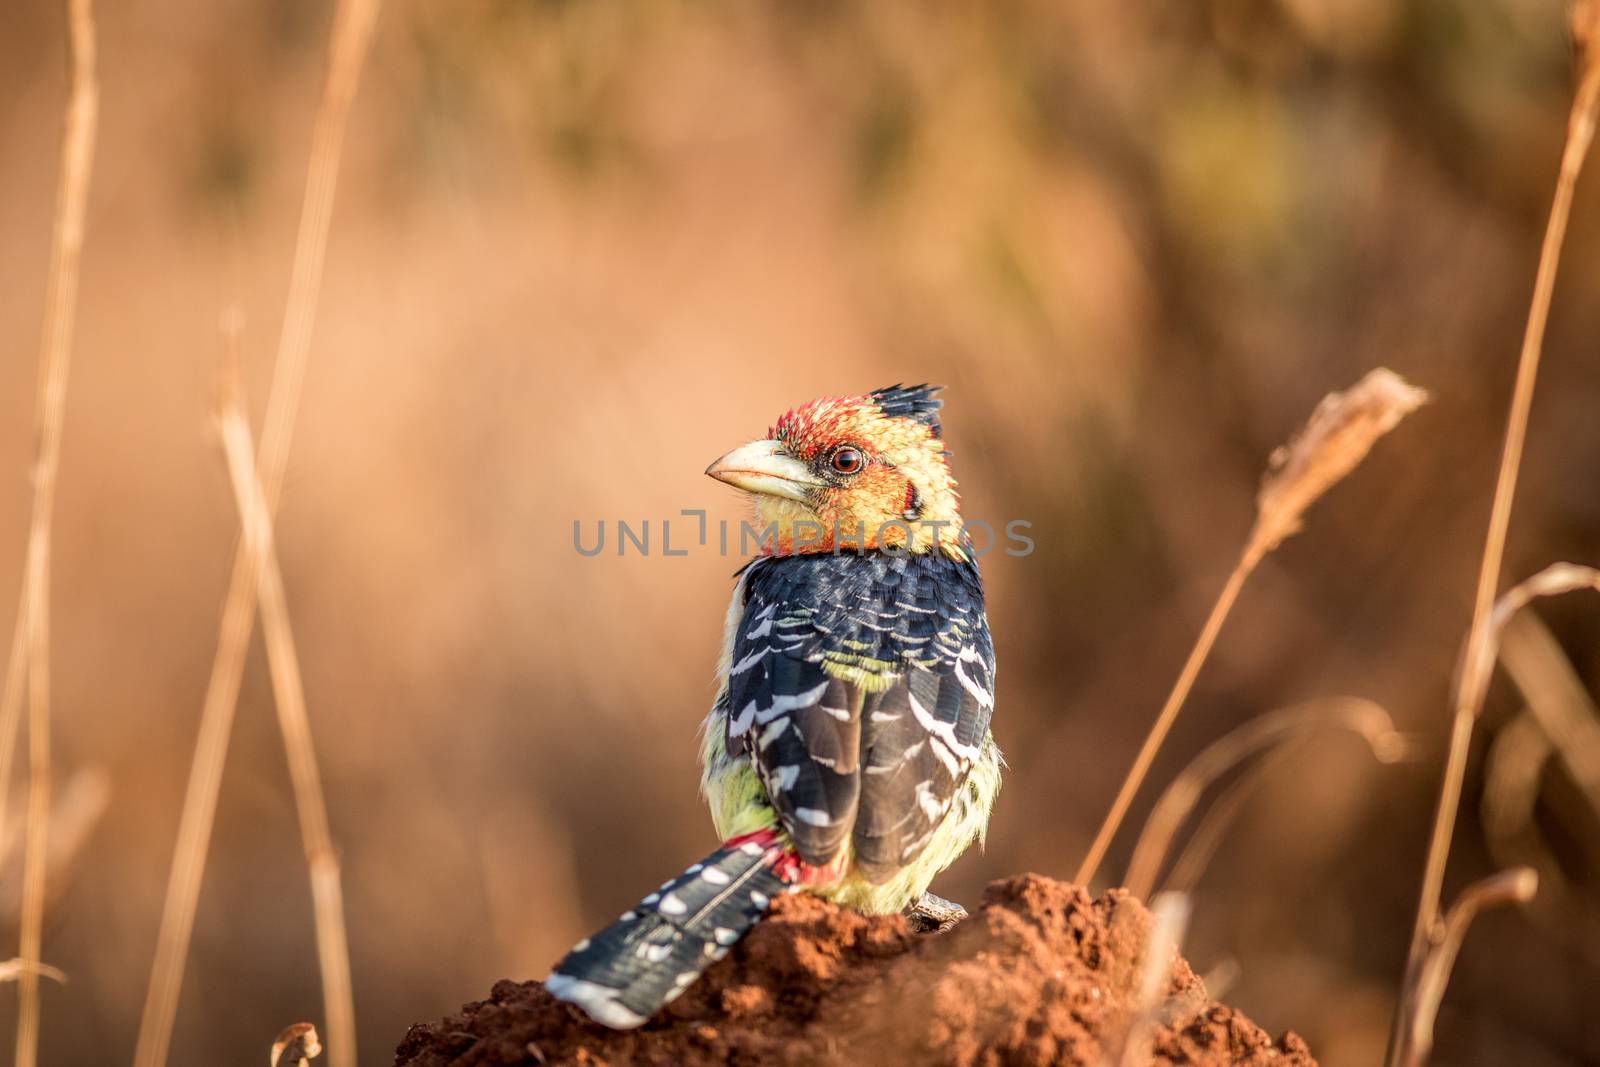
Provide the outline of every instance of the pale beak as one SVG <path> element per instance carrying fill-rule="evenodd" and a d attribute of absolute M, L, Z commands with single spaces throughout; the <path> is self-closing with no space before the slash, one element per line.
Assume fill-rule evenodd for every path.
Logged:
<path fill-rule="evenodd" d="M 815 480 L 806 464 L 786 454 L 780 441 L 759 440 L 740 447 L 719 458 L 706 469 L 706 475 L 746 491 L 784 497 L 806 504 L 812 503 L 808 491 L 820 487 L 822 483 Z"/>

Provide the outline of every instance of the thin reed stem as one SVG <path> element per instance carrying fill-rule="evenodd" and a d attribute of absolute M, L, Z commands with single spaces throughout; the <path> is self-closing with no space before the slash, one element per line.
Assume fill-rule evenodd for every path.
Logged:
<path fill-rule="evenodd" d="M 167 1058 L 217 803 L 223 766 L 251 632 L 262 561 L 241 542 L 235 557 L 187 790 L 156 950 L 134 1057 L 135 1067 L 159 1067 Z M 326 78 L 316 120 L 286 306 L 260 450 L 259 483 L 270 516 L 277 506 L 308 358 L 346 123 L 380 4 L 379 0 L 341 0 L 335 13 Z"/>
<path fill-rule="evenodd" d="M 49 619 L 52 527 L 89 185 L 92 168 L 98 112 L 95 28 L 91 0 L 69 0 L 67 21 L 72 71 L 67 107 L 41 346 L 33 506 L 28 543 L 25 587 L 18 621 L 26 620 L 30 782 L 25 836 L 18 983 L 19 1010 L 14 1061 L 17 1067 L 35 1067 L 39 1043 L 42 930 L 46 890 L 51 772 Z M 21 666 L 12 654 L 12 672 Z"/>
<path fill-rule="evenodd" d="M 1269 776 L 1298 756 L 1307 745 L 1306 739 L 1284 743 L 1265 754 L 1230 783 L 1208 807 L 1159 885 L 1159 891 L 1191 893 L 1219 848 L 1224 837 L 1248 802 L 1253 799 Z"/>
<path fill-rule="evenodd" d="M 1256 499 L 1256 519 L 1245 545 L 1179 675 L 1129 771 L 1075 878 L 1079 885 L 1089 886 L 1129 807 L 1186 698 L 1246 580 L 1266 555 L 1302 528 L 1305 513 L 1322 496 L 1356 469 L 1377 441 L 1428 399 L 1426 392 L 1410 385 L 1395 373 L 1382 367 L 1373 369 L 1349 389 L 1325 395 L 1292 441 L 1274 452 Z"/>
<path fill-rule="evenodd" d="M 1462 892 L 1442 922 L 1434 949 L 1429 953 L 1419 974 L 1415 1010 L 1409 1020 L 1404 1067 L 1422 1067 L 1431 1052 L 1436 1017 L 1456 959 L 1469 927 L 1480 911 L 1490 907 L 1527 903 L 1538 890 L 1538 875 L 1530 866 L 1510 868 L 1478 881 Z"/>
<path fill-rule="evenodd" d="M 1441 935 L 1440 914 L 1443 882 L 1461 797 L 1471 736 L 1486 695 L 1493 655 L 1491 648 L 1491 614 L 1503 566 L 1505 545 L 1557 272 L 1577 182 L 1593 136 L 1600 99 L 1600 64 L 1594 40 L 1584 41 L 1582 75 L 1569 115 L 1569 123 L 1550 214 L 1542 244 L 1523 340 L 1478 579 L 1466 648 L 1457 678 L 1455 706 L 1446 763 L 1427 852 L 1421 890 L 1402 990 L 1386 1063 L 1411 1062 L 1406 1052 L 1409 1030 L 1403 1020 L 1415 1013 L 1417 988 L 1424 964 Z"/>
<path fill-rule="evenodd" d="M 7 824 L 10 788 L 22 712 L 28 642 L 28 600 L 24 575 L 24 587 L 19 600 L 18 610 L 6 666 L 6 673 L 3 687 L 0 691 L 0 834 Z"/>
<path fill-rule="evenodd" d="M 1148 898 L 1174 837 L 1203 793 L 1221 776 L 1251 756 L 1316 729 L 1342 728 L 1361 735 L 1380 762 L 1392 762 L 1404 752 L 1405 744 L 1394 731 L 1391 717 L 1380 705 L 1358 698 L 1342 698 L 1273 711 L 1245 723 L 1208 746 L 1173 780 L 1158 801 L 1136 845 L 1124 883 L 1135 897 Z"/>
<path fill-rule="evenodd" d="M 1110 844 L 1121 824 L 1159 749 L 1183 705 L 1213 645 L 1245 582 L 1262 557 L 1262 553 L 1247 549 L 1231 572 L 1181 670 L 1121 787 L 1074 879 L 1077 884 L 1087 887 L 1094 878 Z"/>
<path fill-rule="evenodd" d="M 311 884 L 330 1053 L 332 1067 L 354 1067 L 356 1038 L 352 981 L 339 866 L 329 826 L 326 803 L 315 750 L 269 510 L 256 471 L 249 424 L 236 390 L 232 390 L 220 421 L 221 434 L 247 549 L 259 558 L 261 619 L 278 713 L 289 764 Z"/>
<path fill-rule="evenodd" d="M 1102 1067 L 1134 1067 L 1151 1061 L 1154 1036 L 1163 1018 L 1173 967 L 1186 930 L 1191 909 L 1191 901 L 1185 894 L 1163 893 L 1151 902 L 1151 925 L 1143 951 L 1136 993 L 1137 1008 L 1130 1022 L 1119 1055 L 1102 1057 Z"/>

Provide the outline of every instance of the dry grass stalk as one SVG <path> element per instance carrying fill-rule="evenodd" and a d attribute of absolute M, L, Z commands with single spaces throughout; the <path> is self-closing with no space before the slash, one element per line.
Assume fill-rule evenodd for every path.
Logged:
<path fill-rule="evenodd" d="M 53 799 L 50 815 L 50 832 L 45 864 L 46 874 L 45 903 L 47 910 L 69 885 L 81 862 L 88 854 L 88 844 L 109 806 L 111 795 L 110 777 L 104 769 L 92 766 L 76 771 Z M 9 823 L 0 827 L 0 929 L 20 925 L 22 910 L 21 858 L 14 855 L 14 841 L 24 829 Z"/>
<path fill-rule="evenodd" d="M 1162 891 L 1192 892 L 1220 845 L 1227 831 L 1272 772 L 1296 758 L 1308 742 L 1304 739 L 1287 739 L 1243 770 L 1206 808 L 1193 832 L 1180 850 L 1168 873 L 1159 883 Z M 1213 992 L 1213 997 L 1220 999 L 1220 994 Z"/>
<path fill-rule="evenodd" d="M 322 1048 L 317 1032 L 311 1023 L 295 1023 L 284 1029 L 275 1040 L 270 1053 L 270 1067 L 306 1067 L 308 1061 L 320 1055 Z"/>
<path fill-rule="evenodd" d="M 1553 753 L 1551 744 L 1531 711 L 1524 710 L 1496 733 L 1485 756 L 1482 813 L 1486 840 L 1498 863 L 1501 844 L 1509 841 L 1533 823 L 1541 775 L 1546 763 Z"/>
<path fill-rule="evenodd" d="M 1474 883 L 1462 892 L 1445 917 L 1438 941 L 1429 953 L 1420 971 L 1417 985 L 1415 1006 L 1409 1018 L 1405 1067 L 1419 1067 L 1426 1062 L 1432 1048 L 1434 1023 L 1458 953 L 1467 931 L 1477 914 L 1485 908 L 1530 901 L 1537 891 L 1539 879 L 1534 870 L 1528 867 L 1518 867 L 1503 871 Z"/>
<path fill-rule="evenodd" d="M 1484 676 L 1478 681 L 1486 688 L 1487 674 L 1495 660 L 1499 636 L 1516 614 L 1537 599 L 1563 595 L 1588 589 L 1600 592 L 1600 569 L 1558 561 L 1546 567 L 1534 575 L 1508 590 L 1494 605 L 1489 621 L 1487 666 L 1478 667 Z"/>
<path fill-rule="evenodd" d="M 1449 747 L 1425 863 L 1422 886 L 1387 1063 L 1413 1062 L 1403 1048 L 1411 1031 L 1404 1019 L 1416 1011 L 1416 996 L 1424 962 L 1439 933 L 1442 886 L 1460 801 L 1473 726 L 1485 698 L 1493 656 L 1489 652 L 1492 608 L 1503 565 L 1504 550 L 1556 276 L 1578 178 L 1592 142 L 1600 106 L 1600 0 L 1580 0 L 1570 8 L 1572 34 L 1579 51 L 1579 81 L 1569 113 L 1568 129 L 1540 256 L 1521 349 L 1465 651 L 1459 673 Z"/>
<path fill-rule="evenodd" d="M 1593 964 L 1600 965 L 1600 921 L 1583 890 L 1573 884 L 1539 832 L 1534 812 L 1540 798 L 1543 770 L 1555 752 L 1533 712 L 1525 710 L 1497 733 L 1486 754 L 1481 809 L 1486 843 L 1495 863 L 1508 866 L 1527 865 L 1540 873 L 1539 893 L 1528 905 L 1528 915 L 1553 938 L 1581 951 Z"/>
<path fill-rule="evenodd" d="M 1527 697 L 1545 704 L 1522 727 L 1514 723 L 1503 744 L 1494 745 L 1485 787 L 1485 827 L 1491 841 L 1505 841 L 1518 831 L 1510 826 L 1514 811 L 1525 826 L 1531 820 L 1539 770 L 1557 738 L 1575 780 L 1590 796 L 1600 770 L 1589 747 L 1596 743 L 1594 722 L 1583 710 L 1593 706 L 1567 665 L 1565 679 L 1551 659 L 1565 660 L 1547 631 L 1536 628 L 1518 641 L 1515 676 Z M 1499 877 L 1521 895 L 1505 897 L 1503 884 L 1492 878 L 1467 889 L 1447 917 L 1428 928 L 1420 960 L 1409 960 L 1407 982 L 1390 1054 L 1400 1065 L 1422 1064 L 1431 1048 L 1433 1022 L 1466 926 L 1482 902 L 1531 901 L 1540 883 L 1532 867 L 1520 867 Z M 1499 657 L 1502 642 L 1518 613 L 1535 599 L 1589 589 L 1600 592 L 1600 569 L 1556 562 L 1504 593 L 1486 614 L 1477 658 L 1465 656 L 1457 689 L 1478 694 L 1470 708 L 1466 736 L 1480 714 L 1492 667 Z M 1550 739 L 1535 750 L 1529 733 L 1535 723 Z M 1470 896 L 1488 886 L 1490 895 L 1480 900 Z M 1530 634 L 1544 632 L 1542 642 Z"/>
<path fill-rule="evenodd" d="M 1133 1067 L 1150 1061 L 1154 1032 L 1163 1020 L 1167 989 L 1170 983 L 1174 963 L 1186 929 L 1191 907 L 1189 898 L 1185 894 L 1163 893 L 1151 901 L 1152 923 L 1140 969 L 1138 993 L 1138 1008 L 1131 1021 L 1120 1054 L 1114 1062 L 1121 1067 Z"/>
<path fill-rule="evenodd" d="M 72 85 L 67 105 L 41 344 L 33 507 L 29 533 L 23 606 L 18 611 L 18 628 L 26 633 L 26 669 L 29 701 L 29 788 L 20 925 L 19 1011 L 14 1060 L 18 1067 L 32 1067 L 37 1062 L 43 913 L 45 908 L 50 796 L 50 720 L 49 604 L 51 561 L 51 533 L 89 184 L 92 168 L 98 112 L 95 28 L 90 0 L 69 0 L 67 18 Z M 19 711 L 22 657 L 13 647 L 1 717 L 6 728 L 4 773 L 7 777 Z"/>
<path fill-rule="evenodd" d="M 215 813 L 225 755 L 253 621 L 261 561 L 242 544 L 236 554 L 202 715 L 135 1054 L 135 1067 L 157 1067 L 166 1061 Z M 260 451 L 260 483 L 269 513 L 275 512 L 298 408 L 320 284 L 346 123 L 380 5 L 379 0 L 341 0 L 334 16 L 327 71 L 315 126 L 286 307 Z M 337 983 L 324 974 L 325 989 Z"/>
<path fill-rule="evenodd" d="M 1481 714 L 1493 667 L 1498 658 L 1503 632 L 1516 614 L 1535 599 L 1588 589 L 1600 591 L 1600 569 L 1558 561 L 1511 588 L 1488 608 L 1475 614 L 1456 684 L 1456 708 L 1441 795 L 1430 841 L 1422 893 L 1387 1062 L 1391 1065 L 1419 1063 L 1410 1045 L 1417 1031 L 1413 1021 L 1423 1006 L 1421 1001 L 1423 972 L 1445 934 L 1439 915 L 1441 887 L 1464 779 L 1467 750 L 1477 718 Z M 1503 555 L 1504 529 L 1496 538 L 1493 518 L 1485 563 L 1491 554 Z M 1580 753 L 1577 766 L 1587 773 L 1593 753 Z M 1600 62 L 1589 66 L 1600 87 Z M 1511 448 L 1511 436 L 1508 432 L 1507 450 Z M 1568 745 L 1582 743 L 1568 739 Z"/>
<path fill-rule="evenodd" d="M 18 612 L 7 662 L 5 679 L 0 694 L 0 828 L 7 824 L 10 787 L 20 723 L 24 688 L 28 630 L 27 598 L 25 589 L 19 600 Z"/>
<path fill-rule="evenodd" d="M 31 962 L 19 957 L 0 962 L 0 982 L 18 980 L 25 974 L 32 974 L 35 978 L 46 977 L 60 984 L 67 984 L 68 976 L 59 969 L 49 965 Z"/>
<path fill-rule="evenodd" d="M 1242 967 L 1237 958 L 1229 956 L 1218 961 L 1200 978 L 1207 995 L 1214 1000 L 1223 1001 L 1237 984 L 1242 975 Z"/>
<path fill-rule="evenodd" d="M 1124 883 L 1133 895 L 1143 898 L 1150 893 L 1173 838 L 1205 790 L 1229 770 L 1256 753 L 1313 730 L 1339 727 L 1362 735 L 1380 762 L 1392 762 L 1402 757 L 1407 747 L 1402 736 L 1394 731 L 1392 719 L 1382 707 L 1370 701 L 1354 698 L 1341 698 L 1334 702 L 1321 701 L 1267 713 L 1232 731 L 1205 748 L 1166 789 L 1158 801 L 1136 845 Z"/>
<path fill-rule="evenodd" d="M 1533 614 L 1520 614 L 1503 627 L 1501 657 L 1507 671 L 1528 702 L 1531 712 L 1596 816 L 1600 818 L 1600 712 L 1561 647 L 1546 627 Z M 1595 574 L 1595 588 L 1600 591 L 1600 573 Z"/>
<path fill-rule="evenodd" d="M 1259 787 L 1276 768 L 1291 762 L 1310 745 L 1310 737 L 1281 740 L 1267 753 L 1241 773 L 1208 807 L 1161 884 L 1163 891 L 1191 892 L 1220 845 L 1223 836 Z M 1407 758 L 1413 748 L 1411 740 L 1401 733 L 1392 741 L 1381 741 L 1383 762 Z"/>
<path fill-rule="evenodd" d="M 226 390 L 219 426 L 247 550 L 260 558 L 260 608 L 276 706 L 285 743 L 311 883 L 326 1021 L 333 1050 L 331 1061 L 336 1067 L 353 1066 L 356 1046 L 356 1024 L 340 871 L 328 822 L 326 804 L 315 752 L 298 657 L 289 619 L 285 589 L 275 549 L 271 517 L 255 468 L 250 427 L 235 379 Z"/>
<path fill-rule="evenodd" d="M 1319 403 L 1303 429 L 1288 445 L 1279 448 L 1269 459 L 1269 470 L 1257 495 L 1257 519 L 1245 551 L 1245 558 L 1254 563 L 1302 528 L 1304 515 L 1310 506 L 1357 467 L 1377 441 L 1428 399 L 1428 394 L 1386 368 L 1376 368 L 1343 393 L 1330 393 Z"/>
<path fill-rule="evenodd" d="M 1327 395 L 1292 442 L 1274 452 L 1257 501 L 1257 518 L 1241 556 L 1228 578 L 1074 879 L 1087 886 L 1094 878 L 1112 840 L 1199 673 L 1247 578 L 1270 551 L 1301 527 L 1306 509 L 1353 470 L 1376 442 L 1427 399 L 1427 394 L 1385 368 L 1376 368 L 1348 390 Z"/>
<path fill-rule="evenodd" d="M 1529 706 L 1496 734 L 1486 754 L 1481 810 L 1487 845 L 1496 862 L 1507 866 L 1525 864 L 1540 872 L 1540 892 L 1529 908 L 1530 917 L 1552 935 L 1579 949 L 1592 961 L 1600 962 L 1600 916 L 1595 915 L 1582 890 L 1573 885 L 1540 833 L 1535 814 L 1549 760 L 1559 758 L 1587 812 L 1570 811 L 1565 817 L 1572 820 L 1600 816 L 1600 711 L 1559 644 L 1537 616 L 1523 611 L 1502 624 L 1501 660 Z M 1527 602 L 1523 594 L 1533 585 L 1559 593 L 1561 584 L 1572 588 L 1600 588 L 1600 573 L 1563 566 L 1548 569 L 1499 599 L 1496 615 L 1513 605 Z M 1553 817 L 1561 818 L 1564 790 L 1549 791 Z M 1550 580 L 1564 572 L 1566 576 L 1559 584 Z"/>

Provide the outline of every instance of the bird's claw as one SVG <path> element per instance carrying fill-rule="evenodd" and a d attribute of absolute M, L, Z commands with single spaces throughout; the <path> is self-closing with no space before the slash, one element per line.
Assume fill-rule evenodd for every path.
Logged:
<path fill-rule="evenodd" d="M 942 932 L 949 929 L 968 916 L 968 912 L 959 904 L 925 891 L 919 900 L 908 907 L 905 913 L 913 930 L 920 933 Z"/>

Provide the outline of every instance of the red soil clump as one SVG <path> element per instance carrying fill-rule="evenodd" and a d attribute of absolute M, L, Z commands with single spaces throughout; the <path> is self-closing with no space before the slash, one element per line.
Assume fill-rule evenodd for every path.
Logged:
<path fill-rule="evenodd" d="M 636 1031 L 610 1031 L 545 993 L 539 983 L 501 981 L 484 1000 L 437 1024 L 413 1026 L 398 1049 L 397 1067 L 508 1067 L 515 1064 L 614 1067 L 720 1064 L 841 1066 L 862 1063 L 995 1067 L 1119 1063 L 1134 1026 L 1144 1035 L 1132 1060 L 1157 1065 L 1316 1067 L 1304 1042 L 1292 1032 L 1275 1041 L 1242 1015 L 1209 999 L 1200 980 L 1180 957 L 1174 959 L 1165 1000 L 1153 1018 L 1139 1003 L 1138 984 L 1152 917 L 1138 901 L 1119 889 L 1092 900 L 1083 889 L 1030 874 L 989 885 L 980 911 L 943 933 L 918 934 L 899 916 L 863 916 L 803 894 L 776 900 L 769 918 L 657 1017 Z"/>

